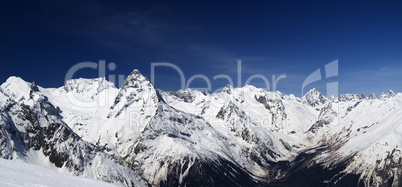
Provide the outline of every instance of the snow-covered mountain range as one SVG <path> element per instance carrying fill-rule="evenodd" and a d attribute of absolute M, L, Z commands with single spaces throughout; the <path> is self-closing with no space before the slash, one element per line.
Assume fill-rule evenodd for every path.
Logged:
<path fill-rule="evenodd" d="M 374 95 L 367 97 L 363 95 L 347 94 L 337 97 L 327 98 L 315 89 L 311 90 L 301 98 L 279 92 L 270 92 L 248 85 L 241 88 L 225 87 L 221 92 L 211 94 L 189 89 L 170 92 L 155 89 L 150 81 L 135 69 L 127 78 L 122 87 L 118 88 L 103 78 L 69 80 L 61 88 L 42 88 L 34 83 L 29 83 L 17 77 L 11 77 L 0 86 L 0 156 L 7 159 L 18 160 L 47 167 L 65 173 L 104 181 L 122 186 L 275 186 L 299 186 L 304 185 L 335 186 L 384 186 L 402 186 L 402 94 L 389 92 L 378 97 Z"/>

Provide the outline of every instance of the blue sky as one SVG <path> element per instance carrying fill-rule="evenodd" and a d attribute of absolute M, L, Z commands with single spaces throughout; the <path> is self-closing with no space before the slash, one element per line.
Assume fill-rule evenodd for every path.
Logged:
<path fill-rule="evenodd" d="M 395 0 L 385 1 L 338 1 L 332 0 L 320 1 L 229 1 L 118 1 L 61 1 L 41 0 L 37 1 L 4 1 L 0 3 L 0 18 L 2 25 L 0 32 L 0 81 L 4 82 L 10 75 L 18 76 L 27 81 L 34 81 L 44 87 L 58 87 L 64 84 L 65 75 L 71 67 L 80 62 L 105 60 L 107 64 L 114 61 L 116 68 L 112 71 L 107 68 L 106 75 L 127 75 L 134 69 L 139 69 L 145 76 L 150 76 L 152 62 L 170 62 L 182 69 L 187 82 L 193 75 L 202 74 L 211 81 L 213 92 L 229 83 L 224 79 L 213 80 L 214 76 L 225 74 L 231 78 L 237 87 L 237 61 L 242 59 L 242 85 L 253 75 L 262 75 L 268 78 L 272 90 L 272 75 L 278 76 L 286 73 L 286 78 L 280 80 L 276 89 L 285 93 L 300 96 L 302 83 L 309 74 L 335 60 L 339 60 L 339 75 L 308 85 L 305 89 L 316 88 L 325 93 L 325 83 L 339 81 L 339 94 L 347 93 L 380 94 L 391 89 L 397 92 L 402 92 L 402 1 Z M 165 90 L 176 90 L 181 88 L 179 74 L 171 68 L 158 66 L 155 70 L 155 87 Z M 97 71 L 89 68 L 76 72 L 75 78 L 82 77 L 91 78 L 99 76 Z M 189 86 L 199 88 L 207 86 L 203 79 L 195 79 Z M 249 83 L 259 87 L 264 87 L 262 79 L 255 79 Z"/>

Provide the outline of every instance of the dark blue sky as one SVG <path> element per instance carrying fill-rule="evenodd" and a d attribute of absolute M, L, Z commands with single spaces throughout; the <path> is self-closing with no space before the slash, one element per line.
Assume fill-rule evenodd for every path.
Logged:
<path fill-rule="evenodd" d="M 4 82 L 11 75 L 22 77 L 25 81 L 34 81 L 44 87 L 58 87 L 64 84 L 65 75 L 71 67 L 80 62 L 87 61 L 97 62 L 102 59 L 117 64 L 114 71 L 107 70 L 105 75 L 127 75 L 134 69 L 139 69 L 145 76 L 150 76 L 152 62 L 171 62 L 182 69 L 187 81 L 194 75 L 199 74 L 205 75 L 211 82 L 213 91 L 229 83 L 224 79 L 213 80 L 215 75 L 225 74 L 232 78 L 237 87 L 237 60 L 242 60 L 242 86 L 249 76 L 259 74 L 268 78 L 272 90 L 272 75 L 286 74 L 286 78 L 278 82 L 277 89 L 285 93 L 300 96 L 303 81 L 311 73 L 338 58 L 340 75 L 308 85 L 305 89 L 316 87 L 325 94 L 326 82 L 339 81 L 339 93 L 379 93 L 391 90 L 402 92 L 402 1 L 393 0 L 389 1 L 337 1 L 333 0 L 319 1 L 220 1 L 134 1 L 62 1 L 40 0 L 38 1 L 1 1 L 0 6 L 1 21 L 0 38 L 0 81 Z M 155 73 L 155 87 L 165 90 L 176 90 L 180 88 L 179 74 L 173 69 L 166 67 L 157 67 Z M 98 77 L 97 71 L 87 68 L 77 72 L 74 77 Z M 194 79 L 190 87 L 206 87 L 206 83 L 200 79 Z M 263 87 L 261 79 L 255 79 L 249 83 L 259 87 Z"/>

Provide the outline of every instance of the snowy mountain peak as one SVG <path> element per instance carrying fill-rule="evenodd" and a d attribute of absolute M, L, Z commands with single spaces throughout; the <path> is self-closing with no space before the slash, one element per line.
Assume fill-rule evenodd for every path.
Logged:
<path fill-rule="evenodd" d="M 192 103 L 194 101 L 195 97 L 193 92 L 195 91 L 188 89 L 182 89 L 176 92 L 168 92 L 166 93 L 176 98 L 177 99 L 181 100 L 187 103 Z"/>
<path fill-rule="evenodd" d="M 377 95 L 373 92 L 366 98 L 371 99 L 378 99 Z"/>
<path fill-rule="evenodd" d="M 5 83 L 3 83 L 0 87 L 3 93 L 3 94 L 8 96 L 16 101 L 24 100 L 29 98 L 30 91 L 31 91 L 31 84 L 18 77 L 12 76 L 8 78 Z"/>
<path fill-rule="evenodd" d="M 302 100 L 311 106 L 315 107 L 313 106 L 321 105 L 329 101 L 329 99 L 322 95 L 319 91 L 314 88 L 313 88 L 305 94 L 302 98 Z"/>
<path fill-rule="evenodd" d="M 395 96 L 396 94 L 391 90 L 388 91 L 390 92 L 384 93 L 381 94 L 380 98 L 390 98 Z"/>
<path fill-rule="evenodd" d="M 310 94 L 322 94 L 315 88 L 313 88 L 309 90 L 305 95 Z"/>
<path fill-rule="evenodd" d="M 65 92 L 73 92 L 82 94 L 87 95 L 91 95 L 91 96 L 99 94 L 101 92 L 106 89 L 115 89 L 115 85 L 111 82 L 107 81 L 105 78 L 101 78 L 89 79 L 80 78 L 78 79 L 73 79 L 66 81 L 66 82 L 63 88 L 64 88 Z"/>
<path fill-rule="evenodd" d="M 245 85 L 241 88 L 244 90 L 248 90 L 253 91 L 251 90 L 259 89 L 252 85 Z"/>
<path fill-rule="evenodd" d="M 338 101 L 343 102 L 355 100 L 360 100 L 365 98 L 365 95 L 363 94 L 343 94 L 338 97 Z"/>
<path fill-rule="evenodd" d="M 145 77 L 141 74 L 139 70 L 135 69 L 130 74 L 126 79 L 125 83 L 123 84 L 122 88 L 130 87 L 137 88 L 139 87 L 138 83 L 146 82 L 150 84 L 150 81 Z"/>
<path fill-rule="evenodd" d="M 114 116 L 116 117 L 120 115 L 124 111 L 127 109 L 130 109 L 130 111 L 138 114 L 142 114 L 147 113 L 147 118 L 154 115 L 158 104 L 159 99 L 156 91 L 150 81 L 137 70 L 135 69 L 127 78 L 125 82 L 119 91 L 111 108 L 113 110 L 109 113 L 108 117 Z"/>
<path fill-rule="evenodd" d="M 224 93 L 231 94 L 233 89 L 235 88 L 231 85 L 229 83 L 228 85 L 224 87 L 221 91 L 221 93 Z"/>

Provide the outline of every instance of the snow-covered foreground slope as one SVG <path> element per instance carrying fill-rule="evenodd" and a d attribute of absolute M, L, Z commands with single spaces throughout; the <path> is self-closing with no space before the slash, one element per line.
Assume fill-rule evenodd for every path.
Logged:
<path fill-rule="evenodd" d="M 0 104 L 2 117 L 0 121 L 0 154 L 2 158 L 22 160 L 26 162 L 42 165 L 70 174 L 92 178 L 126 186 L 151 184 L 153 186 L 165 185 L 170 186 L 205 186 L 312 185 L 386 185 L 397 186 L 402 184 L 401 177 L 402 94 L 390 92 L 379 97 L 348 94 L 328 99 L 314 88 L 301 98 L 279 92 L 269 92 L 248 85 L 241 88 L 225 87 L 221 92 L 210 94 L 188 89 L 175 92 L 167 92 L 156 90 L 148 79 L 135 70 L 130 74 L 121 88 L 117 88 L 111 83 L 102 78 L 69 80 L 62 88 L 42 88 L 13 76 L 0 87 Z"/>
<path fill-rule="evenodd" d="M 13 187 L 17 186 L 22 187 L 31 187 L 35 186 L 48 187 L 52 187 L 56 186 L 61 187 L 86 187 L 90 186 L 105 187 L 109 187 L 116 186 L 109 183 L 69 175 L 60 173 L 53 170 L 38 166 L 30 164 L 2 159 L 0 159 L 0 186 L 7 187 Z"/>

